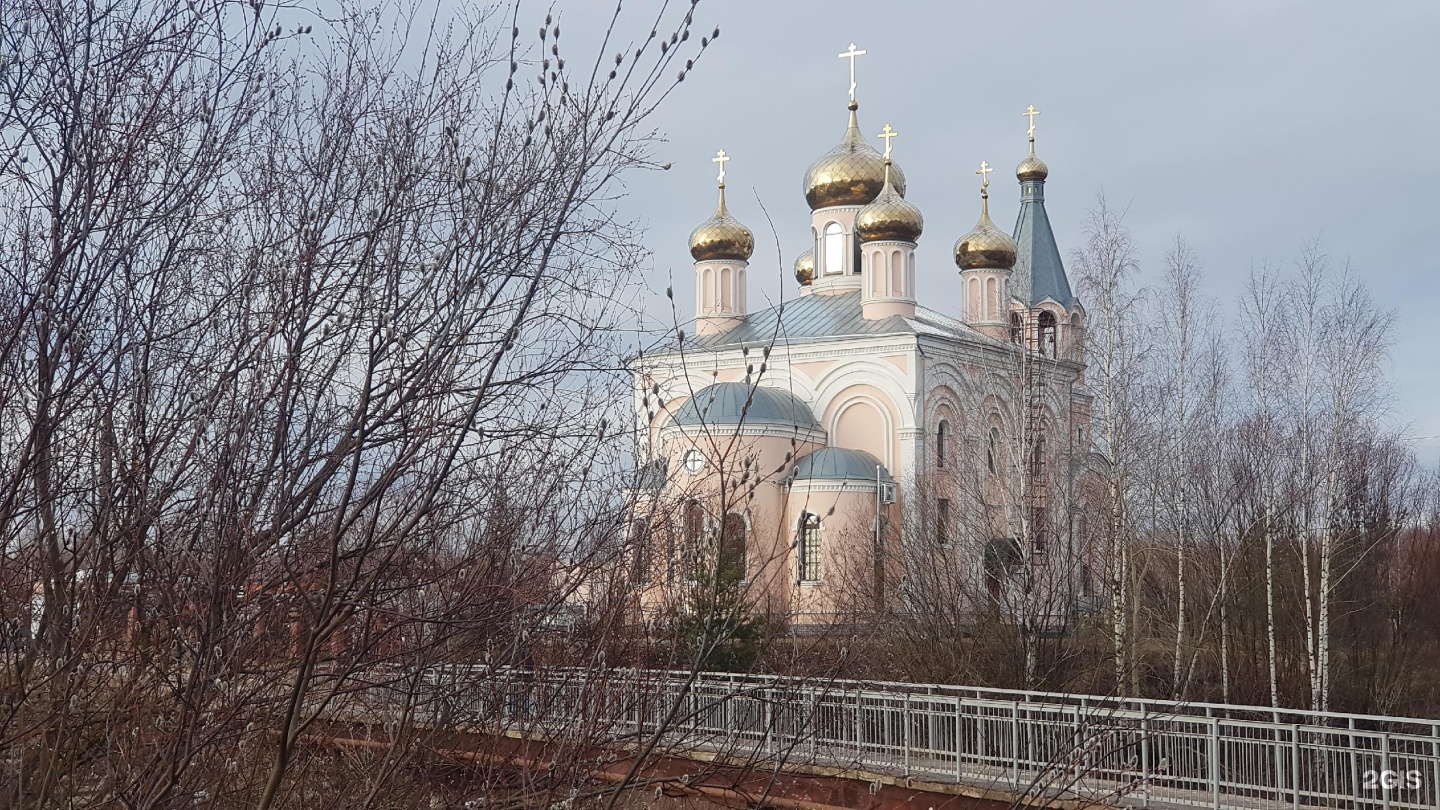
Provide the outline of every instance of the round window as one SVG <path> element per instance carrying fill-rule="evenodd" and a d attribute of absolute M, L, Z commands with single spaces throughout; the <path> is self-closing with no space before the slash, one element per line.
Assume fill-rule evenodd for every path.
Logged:
<path fill-rule="evenodd" d="M 702 452 L 697 449 L 693 448 L 684 454 L 683 463 L 684 468 L 689 474 L 694 475 L 699 473 L 706 467 L 706 461 Z"/>

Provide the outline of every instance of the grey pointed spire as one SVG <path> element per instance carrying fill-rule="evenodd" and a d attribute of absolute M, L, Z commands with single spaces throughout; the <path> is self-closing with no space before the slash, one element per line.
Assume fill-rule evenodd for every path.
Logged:
<path fill-rule="evenodd" d="M 1020 208 L 1013 236 L 1017 256 L 1011 284 L 1014 296 L 1028 306 L 1034 306 L 1049 298 L 1069 310 L 1075 301 L 1044 205 L 1044 184 L 1048 171 L 1034 155 L 1032 140 L 1031 155 L 1017 170 L 1021 188 Z"/>

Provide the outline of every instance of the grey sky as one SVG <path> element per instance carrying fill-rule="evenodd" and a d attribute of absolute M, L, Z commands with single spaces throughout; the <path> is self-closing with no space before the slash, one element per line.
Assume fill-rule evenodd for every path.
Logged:
<path fill-rule="evenodd" d="M 1322 248 L 1366 277 L 1379 306 L 1395 311 L 1394 419 L 1418 437 L 1440 437 L 1440 374 L 1435 310 L 1440 304 L 1440 207 L 1432 194 L 1440 182 L 1440 116 L 1434 90 L 1440 75 L 1440 3 L 1240 2 L 983 3 L 769 2 L 731 0 L 700 4 L 696 24 L 704 31 L 719 22 L 723 35 L 655 121 L 668 138 L 657 157 L 675 168 L 631 178 L 624 209 L 648 225 L 658 291 L 672 271 L 683 316 L 693 307 L 693 273 L 686 247 L 688 232 L 714 209 L 712 153 L 722 147 L 735 158 L 728 164 L 731 211 L 758 235 L 749 291 L 752 310 L 795 291 L 788 265 L 808 244 L 808 212 L 800 188 L 805 167 L 843 134 L 848 79 L 844 62 L 836 57 L 852 40 L 868 52 L 859 65 L 860 125 L 872 137 L 888 122 L 901 134 L 893 146 L 927 226 L 916 259 L 921 303 L 953 313 L 958 309 L 959 280 L 948 251 L 979 215 L 974 170 L 982 158 L 992 163 L 992 215 L 1003 228 L 1014 223 L 1018 191 L 1012 169 L 1026 154 L 1024 107 L 1032 102 L 1044 112 L 1037 120 L 1038 152 L 1051 167 L 1046 203 L 1064 253 L 1076 246 L 1087 209 L 1101 189 L 1114 205 L 1127 206 L 1146 280 L 1155 280 L 1167 245 L 1180 232 L 1196 248 L 1227 324 L 1251 262 L 1290 262 L 1304 240 L 1320 237 Z M 778 265 L 759 201 L 774 218 L 785 266 Z M 1425 461 L 1440 460 L 1440 438 L 1419 443 Z M 588 3 L 564 11 L 572 23 L 598 11 Z"/>

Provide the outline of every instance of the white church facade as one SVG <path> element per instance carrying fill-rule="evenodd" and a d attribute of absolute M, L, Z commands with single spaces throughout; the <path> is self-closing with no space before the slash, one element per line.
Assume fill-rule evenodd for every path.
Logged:
<path fill-rule="evenodd" d="M 988 209 L 988 166 L 981 164 L 980 221 L 954 242 L 955 275 L 929 271 L 926 277 L 950 279 L 925 293 L 961 303 L 959 320 L 924 305 L 916 285 L 915 249 L 926 228 L 921 212 L 905 199 L 906 176 L 891 158 L 892 129 L 885 126 L 883 153 L 862 135 L 852 87 L 848 124 L 840 141 L 805 171 L 804 196 L 811 213 L 812 247 L 795 262 L 796 293 L 779 307 L 749 311 L 746 274 L 755 238 L 726 207 L 722 151 L 718 207 L 689 239 L 696 275 L 695 320 L 661 349 L 632 363 L 641 463 L 628 541 L 636 601 L 644 611 L 662 610 L 698 583 L 743 587 L 746 603 L 799 626 L 831 624 L 875 610 L 905 610 L 906 584 L 941 578 L 954 589 L 935 588 L 982 609 L 996 601 L 1057 622 L 1096 586 L 1083 536 L 1087 483 L 1100 457 L 1090 449 L 1091 395 L 1085 387 L 1084 308 L 1073 294 L 1045 209 L 1046 166 L 1034 152 L 1034 108 L 1030 107 L 1030 152 L 1016 170 L 1022 193 L 1015 227 L 1009 235 L 992 224 Z"/>

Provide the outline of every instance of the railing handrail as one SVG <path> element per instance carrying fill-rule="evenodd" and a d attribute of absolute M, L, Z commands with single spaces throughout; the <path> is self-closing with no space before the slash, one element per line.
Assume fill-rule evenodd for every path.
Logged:
<path fill-rule="evenodd" d="M 1337 712 L 1243 704 L 1228 704 L 1199 701 L 1177 701 L 1164 699 L 1040 691 L 966 685 L 777 675 L 749 673 L 701 672 L 694 673 L 696 682 L 727 681 L 732 683 L 751 682 L 761 686 L 826 684 L 835 689 L 916 694 L 921 690 L 928 694 L 973 695 L 979 700 L 983 694 L 1000 695 L 1007 702 L 1020 698 L 1022 703 L 1061 705 L 1078 705 L 1099 708 L 1109 705 L 1145 707 L 1154 714 L 1241 719 L 1225 716 L 1231 714 L 1270 715 L 1270 723 L 1290 726 L 1294 723 L 1276 718 L 1311 718 L 1328 721 L 1344 721 L 1344 730 L 1367 731 L 1353 726 L 1356 722 L 1395 725 L 1411 725 L 1428 729 L 1422 736 L 1440 736 L 1440 719 Z M 689 678 L 693 673 L 683 670 L 661 670 L 626 668 L 613 668 L 606 672 L 639 674 L 649 678 Z M 595 672 L 579 668 L 545 668 L 545 672 Z M 1301 723 L 1308 727 L 1338 730 L 1322 722 Z M 464 665 L 468 667 L 480 667 L 484 665 Z"/>

